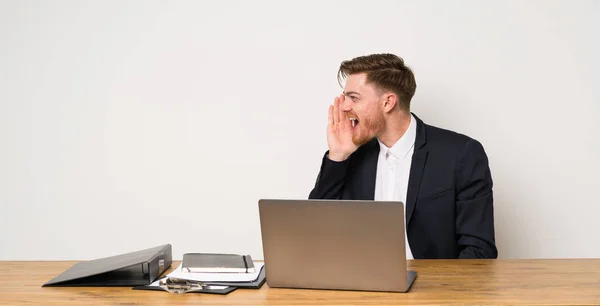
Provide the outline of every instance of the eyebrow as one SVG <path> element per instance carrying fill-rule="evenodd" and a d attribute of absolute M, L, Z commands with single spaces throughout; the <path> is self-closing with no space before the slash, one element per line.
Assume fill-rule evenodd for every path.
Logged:
<path fill-rule="evenodd" d="M 343 93 L 345 97 L 346 96 L 350 95 L 352 94 L 360 96 L 360 93 L 352 91 L 348 91 L 350 92 L 345 92 Z"/>

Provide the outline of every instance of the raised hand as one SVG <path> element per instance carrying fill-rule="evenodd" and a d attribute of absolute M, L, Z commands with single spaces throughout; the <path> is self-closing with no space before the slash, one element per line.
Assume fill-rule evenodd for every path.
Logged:
<path fill-rule="evenodd" d="M 334 161 L 345 161 L 358 147 L 353 141 L 353 129 L 350 121 L 341 109 L 341 106 L 345 99 L 344 95 L 334 98 L 334 104 L 329 106 L 329 114 L 328 116 L 329 120 L 327 130 L 327 139 L 329 150 L 328 158 Z"/>

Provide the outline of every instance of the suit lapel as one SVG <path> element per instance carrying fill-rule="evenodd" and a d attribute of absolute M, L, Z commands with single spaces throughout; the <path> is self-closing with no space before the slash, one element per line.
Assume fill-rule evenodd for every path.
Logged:
<path fill-rule="evenodd" d="M 411 220 L 412 215 L 415 209 L 417 196 L 418 196 L 419 190 L 424 168 L 426 161 L 428 152 L 425 146 L 426 142 L 426 133 L 424 124 L 417 116 L 413 114 L 417 122 L 417 135 L 415 141 L 415 150 L 412 159 L 407 191 L 406 210 L 406 224 L 408 225 Z"/>
<path fill-rule="evenodd" d="M 410 221 L 416 205 L 416 201 L 426 160 L 427 156 L 427 150 L 425 149 L 415 151 L 412 160 L 407 193 L 406 214 L 407 219 L 406 224 L 408 225 Z"/>
<path fill-rule="evenodd" d="M 365 153 L 363 163 L 364 166 L 362 175 L 358 175 L 357 177 L 361 178 L 360 185 L 359 183 L 360 189 L 359 196 L 361 200 L 374 200 L 375 196 L 376 179 L 377 165 L 379 153 L 379 146 L 376 139 L 365 145 L 369 146 Z"/>

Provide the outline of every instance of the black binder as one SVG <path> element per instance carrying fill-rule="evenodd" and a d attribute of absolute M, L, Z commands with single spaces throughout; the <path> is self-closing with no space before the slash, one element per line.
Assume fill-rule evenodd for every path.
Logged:
<path fill-rule="evenodd" d="M 114 256 L 78 263 L 46 283 L 41 287 L 54 286 L 68 286 L 73 287 L 96 286 L 100 287 L 121 286 L 137 286 L 150 284 L 160 277 L 172 264 L 172 248 L 170 244 L 166 244 L 152 248 Z"/>

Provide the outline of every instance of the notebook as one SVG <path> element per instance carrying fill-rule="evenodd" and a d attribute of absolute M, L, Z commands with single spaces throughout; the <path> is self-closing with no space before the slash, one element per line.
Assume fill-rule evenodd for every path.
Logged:
<path fill-rule="evenodd" d="M 211 253 L 187 253 L 183 255 L 182 266 L 183 271 L 195 273 L 254 273 L 255 269 L 253 261 L 250 255 L 229 254 Z"/>

